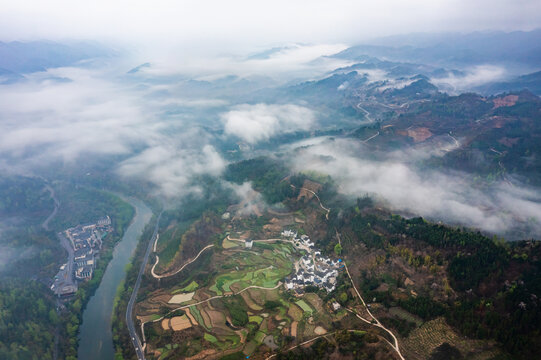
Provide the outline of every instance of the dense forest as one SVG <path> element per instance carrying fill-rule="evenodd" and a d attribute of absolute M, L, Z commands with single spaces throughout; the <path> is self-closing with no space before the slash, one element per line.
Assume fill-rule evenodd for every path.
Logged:
<path fill-rule="evenodd" d="M 496 340 L 513 359 L 531 359 L 541 352 L 539 325 L 541 321 L 541 243 L 536 241 L 507 242 L 496 237 L 490 238 L 471 230 L 431 223 L 421 218 L 408 219 L 357 206 L 349 210 L 348 215 L 336 220 L 335 224 L 351 230 L 350 242 L 361 241 L 368 249 L 383 249 L 387 254 L 387 262 L 395 254 L 405 258 L 411 266 L 420 270 L 443 267 L 450 281 L 450 286 L 456 295 L 447 301 L 430 297 L 430 292 L 405 299 L 396 298 L 389 292 L 375 291 L 382 281 L 364 274 L 360 282 L 365 296 L 378 298 L 386 307 L 399 306 L 425 320 L 445 316 L 447 322 L 468 337 Z M 396 329 L 405 324 L 388 324 Z"/>
<path fill-rule="evenodd" d="M 112 249 L 133 217 L 134 209 L 115 195 L 107 192 L 60 182 L 49 185 L 61 203 L 58 212 L 49 225 L 54 230 L 48 231 L 41 226 L 41 222 L 52 212 L 54 205 L 50 192 L 46 188 L 47 183 L 41 179 L 29 178 L 2 178 L 0 191 L 3 195 L 1 213 L 5 216 L 18 218 L 15 224 L 4 224 L 0 247 L 5 251 L 10 251 L 11 256 L 8 263 L 2 264 L 0 283 L 0 359 L 52 359 L 55 350 L 60 358 L 75 358 L 77 351 L 77 334 L 84 306 L 99 284 L 105 268 L 112 256 Z M 74 299 L 66 304 L 66 309 L 57 308 L 58 304 L 49 288 L 52 278 L 66 258 L 65 252 L 60 245 L 55 233 L 78 224 L 94 221 L 108 214 L 112 219 L 114 231 L 106 237 L 93 279 L 81 285 Z M 54 345 L 57 338 L 58 346 Z"/>

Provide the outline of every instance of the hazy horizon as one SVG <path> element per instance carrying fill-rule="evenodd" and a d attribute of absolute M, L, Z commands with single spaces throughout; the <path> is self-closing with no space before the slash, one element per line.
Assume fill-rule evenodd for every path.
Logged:
<path fill-rule="evenodd" d="M 541 2 L 528 0 L 516 1 L 472 1 L 457 0 L 442 2 L 388 0 L 370 4 L 341 0 L 337 2 L 319 1 L 273 2 L 266 3 L 238 0 L 231 2 L 202 1 L 198 2 L 181 1 L 137 2 L 120 1 L 116 2 L 98 1 L 90 3 L 57 0 L 44 3 L 39 1 L 3 2 L 0 17 L 0 41 L 53 40 L 57 41 L 80 40 L 95 40 L 134 48 L 165 52 L 172 48 L 197 52 L 234 52 L 292 43 L 320 44 L 325 43 L 346 43 L 351 45 L 377 38 L 401 34 L 489 31 L 503 31 L 530 30 L 541 28 Z"/>

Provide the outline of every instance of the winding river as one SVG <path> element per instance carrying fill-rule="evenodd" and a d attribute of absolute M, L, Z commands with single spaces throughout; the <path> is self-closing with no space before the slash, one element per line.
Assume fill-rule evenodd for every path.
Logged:
<path fill-rule="evenodd" d="M 122 239 L 116 246 L 113 253 L 113 257 L 107 267 L 101 282 L 95 293 L 89 301 L 83 315 L 83 320 L 80 328 L 78 354 L 78 360 L 90 360 L 101 359 L 106 360 L 114 358 L 114 351 L 112 339 L 111 320 L 113 303 L 117 288 L 126 275 L 125 268 L 134 252 L 139 238 L 145 226 L 150 220 L 152 216 L 152 211 L 142 201 L 131 198 L 122 198 L 133 206 L 136 210 L 135 216 L 125 233 Z"/>

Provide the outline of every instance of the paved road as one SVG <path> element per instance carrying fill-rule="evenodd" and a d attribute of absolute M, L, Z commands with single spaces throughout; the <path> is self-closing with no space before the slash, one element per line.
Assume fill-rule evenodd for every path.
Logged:
<path fill-rule="evenodd" d="M 379 130 L 375 135 L 373 135 L 370 137 L 364 140 L 361 141 L 364 143 L 365 143 L 374 138 L 380 135 L 380 134 Z"/>
<path fill-rule="evenodd" d="M 330 208 L 326 208 L 322 203 L 321 200 L 317 194 L 313 191 L 309 189 L 302 187 L 298 188 L 301 190 L 305 190 L 313 194 L 317 199 L 321 208 L 325 211 L 326 211 L 326 219 L 328 220 L 329 218 Z M 290 184 L 291 187 L 296 188 L 294 185 Z"/>
<path fill-rule="evenodd" d="M 155 273 L 155 268 L 159 262 L 159 258 L 156 254 L 156 261 L 151 270 L 151 273 L 153 277 L 159 279 L 172 276 L 177 274 L 182 271 L 185 267 L 197 260 L 202 253 L 206 250 L 215 246 L 212 244 L 205 247 L 199 252 L 195 258 L 185 263 L 182 267 L 171 273 L 168 273 L 160 275 Z M 156 246 L 155 248 L 154 246 L 154 252 L 155 250 Z"/>
<path fill-rule="evenodd" d="M 162 213 L 160 213 L 157 219 L 153 235 L 149 241 L 145 255 L 142 262 L 134 288 L 127 306 L 126 317 L 126 321 L 131 339 L 136 352 L 137 358 L 140 360 L 145 360 L 144 351 L 140 340 L 135 329 L 133 318 L 133 310 L 137 295 L 145 268 L 148 261 L 149 254 L 151 253 L 153 247 L 154 241 L 153 241 L 156 237 L 158 232 L 159 224 Z"/>
<path fill-rule="evenodd" d="M 391 346 L 396 352 L 401 360 L 405 360 L 403 356 L 400 351 L 398 341 L 395 335 L 391 331 L 381 324 L 379 320 L 371 313 L 369 309 L 357 288 L 350 274 L 349 270 L 345 261 L 343 263 L 347 274 L 353 287 L 356 294 L 361 301 L 365 309 L 372 319 L 371 321 L 362 317 L 356 312 L 351 309 L 346 308 L 347 311 L 351 312 L 357 316 L 361 320 L 367 323 L 380 328 L 388 333 L 392 337 L 394 344 L 388 342 Z M 335 230 L 340 246 L 341 244 L 341 237 L 337 230 Z"/>
<path fill-rule="evenodd" d="M 54 203 L 54 208 L 52 212 L 48 217 L 42 224 L 43 229 L 47 231 L 49 231 L 50 230 L 48 226 L 49 223 L 56 215 L 60 206 L 60 201 L 56 198 L 54 189 L 49 185 L 47 183 L 45 186 L 45 190 L 49 192 L 52 199 L 53 199 Z"/>
<path fill-rule="evenodd" d="M 365 116 L 368 121 L 372 123 L 374 122 L 374 119 L 370 116 L 370 112 L 369 112 L 361 106 L 362 102 L 359 102 L 356 106 L 357 108 L 365 113 Z"/>

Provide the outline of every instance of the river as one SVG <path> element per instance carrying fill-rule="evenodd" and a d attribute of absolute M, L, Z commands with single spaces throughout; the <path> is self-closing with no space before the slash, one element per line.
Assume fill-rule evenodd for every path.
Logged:
<path fill-rule="evenodd" d="M 101 282 L 95 293 L 89 301 L 83 315 L 83 321 L 80 327 L 78 354 L 78 359 L 83 360 L 106 360 L 115 358 L 112 337 L 111 320 L 113 303 L 117 288 L 126 275 L 125 268 L 134 253 L 139 238 L 145 226 L 151 220 L 152 212 L 142 201 L 131 198 L 122 198 L 136 209 L 135 217 L 125 232 L 123 238 L 116 246 L 113 252 L 113 257 L 107 267 Z"/>

